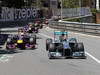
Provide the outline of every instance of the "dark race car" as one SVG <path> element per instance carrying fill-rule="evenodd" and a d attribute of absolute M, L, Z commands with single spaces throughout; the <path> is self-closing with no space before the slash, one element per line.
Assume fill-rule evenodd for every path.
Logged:
<path fill-rule="evenodd" d="M 8 50 L 12 50 L 17 48 L 24 49 L 34 49 L 36 44 L 36 35 L 27 34 L 21 33 L 17 35 L 9 35 L 7 40 L 6 47 Z"/>
<path fill-rule="evenodd" d="M 66 32 L 55 31 L 54 34 L 54 39 L 52 39 L 48 38 L 46 41 L 46 49 L 48 52 L 49 59 L 56 58 L 64 57 L 65 58 L 84 58 L 85 59 L 86 58 L 84 50 L 84 46 L 83 43 L 78 43 L 76 39 L 77 38 L 68 38 L 68 33 Z"/>
<path fill-rule="evenodd" d="M 46 25 L 48 25 L 49 21 L 48 23 L 48 19 L 46 19 L 44 23 Z"/>
<path fill-rule="evenodd" d="M 30 23 L 24 27 L 25 32 L 30 33 L 38 33 L 39 29 L 40 28 L 36 27 L 34 23 Z"/>
<path fill-rule="evenodd" d="M 39 20 L 35 21 L 35 23 L 38 27 L 40 29 L 44 28 L 43 27 L 43 25 L 41 21 L 42 20 Z"/>

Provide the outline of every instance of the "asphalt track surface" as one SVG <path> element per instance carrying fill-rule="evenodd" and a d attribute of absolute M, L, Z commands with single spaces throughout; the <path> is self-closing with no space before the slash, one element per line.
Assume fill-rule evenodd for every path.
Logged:
<path fill-rule="evenodd" d="M 10 53 L 4 54 L 0 54 L 2 55 L 4 55 L 0 57 L 0 75 L 100 75 L 100 60 L 99 62 L 100 58 L 100 39 L 99 37 L 95 37 L 84 35 L 78 34 L 71 32 L 69 32 L 69 37 L 76 37 L 78 41 L 80 41 L 84 43 L 87 59 L 56 59 L 52 60 L 48 59 L 48 52 L 46 52 L 45 45 L 45 41 L 46 39 L 51 37 L 52 39 L 53 35 L 53 31 L 54 31 L 53 29 L 45 28 L 41 30 L 40 29 L 40 33 L 36 35 L 40 38 L 38 39 L 37 40 L 37 48 L 34 50 L 18 50 L 17 53 L 8 54 Z M 4 48 L 1 50 L 6 50 L 4 45 Z M 4 60 L 3 57 L 6 57 Z"/>

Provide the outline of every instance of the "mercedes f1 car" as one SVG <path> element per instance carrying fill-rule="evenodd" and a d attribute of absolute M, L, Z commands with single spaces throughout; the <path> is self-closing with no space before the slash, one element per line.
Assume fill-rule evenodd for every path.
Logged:
<path fill-rule="evenodd" d="M 24 49 L 28 48 L 29 49 L 34 49 L 36 44 L 36 35 L 27 34 L 23 34 L 22 31 L 20 34 L 16 35 L 9 35 L 7 40 L 6 47 L 7 49 L 12 50 L 17 48 Z"/>
<path fill-rule="evenodd" d="M 48 51 L 48 55 L 49 59 L 58 58 L 62 57 L 67 58 L 81 58 L 85 59 L 86 58 L 84 50 L 84 46 L 83 43 L 78 43 L 76 39 L 77 38 L 68 38 L 68 32 L 55 31 L 54 34 L 54 39 L 52 39 L 48 38 L 46 41 L 46 50 Z"/>

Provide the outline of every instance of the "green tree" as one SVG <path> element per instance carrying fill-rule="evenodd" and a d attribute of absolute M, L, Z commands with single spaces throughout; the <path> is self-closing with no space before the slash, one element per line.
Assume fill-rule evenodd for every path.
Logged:
<path fill-rule="evenodd" d="M 49 5 L 49 0 L 37 0 L 33 2 L 32 5 L 35 6 L 40 7 L 38 8 L 44 7 L 48 7 Z"/>
<path fill-rule="evenodd" d="M 63 0 L 63 7 L 72 8 L 80 7 L 79 6 L 79 1 L 81 0 Z"/>

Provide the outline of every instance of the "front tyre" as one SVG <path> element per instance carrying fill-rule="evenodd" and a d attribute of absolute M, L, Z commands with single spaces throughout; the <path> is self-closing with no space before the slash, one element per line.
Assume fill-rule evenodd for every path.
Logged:
<path fill-rule="evenodd" d="M 85 59 L 86 58 L 84 50 L 84 46 L 83 43 L 78 43 L 78 51 L 83 55 L 80 57 Z"/>

